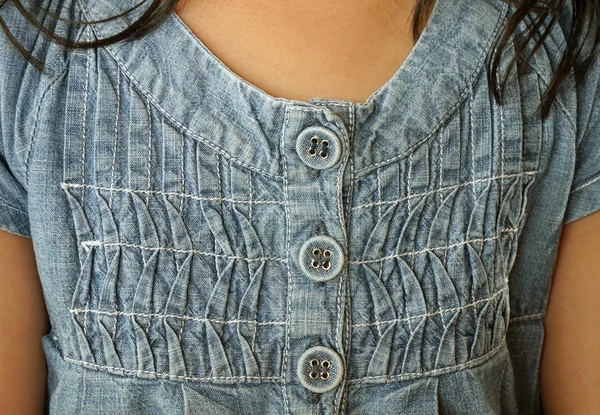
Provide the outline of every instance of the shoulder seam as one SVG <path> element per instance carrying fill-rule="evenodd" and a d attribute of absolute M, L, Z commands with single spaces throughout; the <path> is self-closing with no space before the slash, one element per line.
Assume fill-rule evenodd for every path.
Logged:
<path fill-rule="evenodd" d="M 31 152 L 33 145 L 38 124 L 40 110 L 45 100 L 46 95 L 55 83 L 63 76 L 66 71 L 68 67 L 68 63 L 56 77 L 52 79 L 44 89 L 43 93 L 42 93 L 35 111 L 35 116 L 33 124 L 33 128 L 28 141 L 27 152 L 26 158 L 24 166 L 25 170 L 25 181 L 27 188 L 29 185 L 29 175 L 30 167 L 29 169 Z"/>

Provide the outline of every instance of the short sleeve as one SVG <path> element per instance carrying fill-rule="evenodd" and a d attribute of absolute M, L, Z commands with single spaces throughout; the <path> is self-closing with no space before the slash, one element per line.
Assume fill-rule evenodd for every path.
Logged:
<path fill-rule="evenodd" d="M 595 61 L 578 91 L 577 134 L 577 143 L 575 159 L 575 169 L 564 220 L 565 224 L 590 214 L 600 209 L 600 55 Z"/>
<path fill-rule="evenodd" d="M 19 116 L 18 108 L 24 113 L 31 112 L 21 104 L 25 97 L 29 98 L 34 91 L 23 83 L 24 61 L 18 54 L 17 50 L 10 42 L 4 31 L 0 29 L 0 96 L 0 229 L 31 238 L 28 213 L 28 200 L 24 176 L 25 168 L 24 162 L 28 154 L 27 141 L 23 132 L 24 118 Z M 28 33 L 17 19 L 14 9 L 2 7 L 0 11 L 0 16 L 10 31 L 21 41 Z"/>

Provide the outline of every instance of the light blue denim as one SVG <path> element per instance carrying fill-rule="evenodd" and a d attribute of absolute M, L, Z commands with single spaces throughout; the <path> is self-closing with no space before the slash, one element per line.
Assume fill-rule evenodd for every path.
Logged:
<path fill-rule="evenodd" d="M 47 62 L 50 75 L 42 75 L 22 59 L 3 34 L 0 45 L 0 228 L 32 238 L 52 330 L 42 341 L 48 364 L 48 414 L 79 414 L 245 414 L 541 414 L 539 367 L 544 333 L 543 322 L 561 227 L 600 208 L 600 61 L 596 63 L 579 90 L 570 77 L 544 122 L 537 116 L 541 97 L 556 67 L 569 21 L 563 17 L 519 79 L 510 76 L 503 107 L 493 101 L 485 69 L 495 40 L 513 8 L 498 0 L 438 0 L 429 22 L 409 57 L 388 82 L 362 103 L 315 97 L 306 102 L 273 97 L 230 71 L 190 31 L 174 13 L 146 37 L 93 50 L 64 50 L 38 34 L 19 14 L 10 1 L 0 9 L 1 16 L 24 47 Z M 102 19 L 132 7 L 138 0 L 51 1 L 57 14 L 76 19 Z M 113 35 L 141 15 L 144 7 L 124 18 L 85 30 L 59 22 L 52 25 L 58 34 L 81 40 Z M 512 43 L 501 61 L 504 69 L 514 50 Z"/>

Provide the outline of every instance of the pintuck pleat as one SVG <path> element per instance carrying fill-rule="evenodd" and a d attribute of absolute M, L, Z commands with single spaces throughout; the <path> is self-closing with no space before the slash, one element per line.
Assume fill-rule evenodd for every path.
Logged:
<path fill-rule="evenodd" d="M 535 175 L 514 168 L 520 164 L 516 146 L 504 142 L 506 130 L 502 116 L 494 127 L 500 134 L 489 146 L 487 158 L 481 149 L 487 142 L 476 135 L 474 113 L 465 111 L 449 119 L 429 141 L 416 148 L 404 158 L 384 166 L 359 179 L 357 197 L 362 203 L 351 210 L 359 224 L 372 219 L 373 225 L 362 245 L 353 243 L 356 260 L 349 263 L 361 278 L 351 281 L 351 290 L 356 293 L 353 307 L 355 342 L 364 347 L 353 346 L 354 353 L 364 353 L 371 356 L 367 365 L 354 359 L 353 373 L 357 378 L 384 379 L 391 374 L 408 377 L 450 369 L 482 357 L 499 347 L 507 328 L 508 295 L 507 276 L 513 261 L 517 233 L 520 226 L 528 187 Z M 387 180 L 397 170 L 403 171 L 398 190 L 391 188 Z M 482 167 L 487 165 L 492 174 L 481 176 Z M 464 102 L 466 109 L 473 104 L 473 96 Z"/>

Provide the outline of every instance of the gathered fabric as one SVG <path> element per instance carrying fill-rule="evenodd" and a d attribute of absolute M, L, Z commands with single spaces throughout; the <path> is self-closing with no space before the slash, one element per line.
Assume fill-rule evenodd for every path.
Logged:
<path fill-rule="evenodd" d="M 9 3 L 0 14 L 25 47 L 46 60 L 51 75 L 43 75 L 27 64 L 5 39 L 0 46 L 0 228 L 32 238 L 52 330 L 42 341 L 48 364 L 47 413 L 52 414 L 398 414 L 541 414 L 539 367 L 544 333 L 543 322 L 561 227 L 600 208 L 600 127 L 597 101 L 600 63 L 596 64 L 579 90 L 570 78 L 543 122 L 539 116 L 540 101 L 558 61 L 569 22 L 563 18 L 538 50 L 522 76 L 510 75 L 501 106 L 492 97 L 486 70 L 496 40 L 514 8 L 499 0 L 437 0 L 427 25 L 409 56 L 390 80 L 362 103 L 314 97 L 307 102 L 273 97 L 235 74 L 210 52 L 174 13 L 160 26 L 144 37 L 95 49 L 65 50 L 39 36 Z M 97 21 L 132 7 L 136 1 L 48 1 L 60 16 Z M 103 38 L 126 28 L 136 17 L 136 13 L 100 25 L 55 29 L 76 41 Z M 514 52 L 511 41 L 499 67 L 505 70 Z"/>

